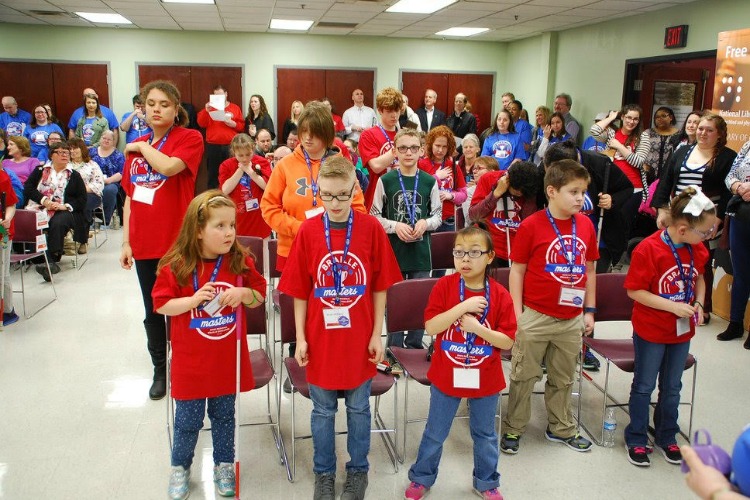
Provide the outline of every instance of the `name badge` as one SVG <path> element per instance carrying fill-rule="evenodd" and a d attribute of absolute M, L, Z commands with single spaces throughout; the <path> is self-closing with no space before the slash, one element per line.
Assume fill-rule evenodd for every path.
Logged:
<path fill-rule="evenodd" d="M 245 200 L 245 208 L 247 212 L 253 211 L 258 209 L 259 207 L 259 203 L 257 198 L 250 198 L 252 199 Z"/>
<path fill-rule="evenodd" d="M 49 227 L 49 220 L 47 212 L 45 210 L 36 212 L 36 226 L 37 230 L 44 229 Z"/>
<path fill-rule="evenodd" d="M 47 249 L 47 244 L 46 235 L 44 234 L 40 234 L 36 236 L 36 251 L 39 252 L 46 251 Z"/>
<path fill-rule="evenodd" d="M 132 199 L 139 202 L 150 205 L 153 205 L 154 198 L 156 190 L 144 187 L 139 185 L 135 185 Z"/>
<path fill-rule="evenodd" d="M 677 336 L 684 335 L 690 333 L 690 326 L 691 317 L 685 318 L 677 318 L 676 323 L 676 332 Z"/>
<path fill-rule="evenodd" d="M 453 369 L 453 384 L 454 388 L 479 389 L 480 385 L 479 369 L 475 368 L 459 368 L 457 367 Z"/>
<path fill-rule="evenodd" d="M 561 289 L 558 305 L 581 308 L 582 309 L 585 295 L 585 288 L 581 288 L 569 286 L 562 286 Z"/>
<path fill-rule="evenodd" d="M 214 316 L 224 307 L 219 304 L 221 294 L 216 294 L 213 299 L 206 303 L 202 307 L 203 311 L 204 311 L 211 316 Z"/>
<path fill-rule="evenodd" d="M 319 208 L 315 208 L 307 210 L 305 212 L 306 219 L 309 219 L 317 216 L 322 214 L 324 211 L 324 207 L 317 207 Z"/>
<path fill-rule="evenodd" d="M 351 324 L 348 308 L 329 308 L 323 309 L 324 321 L 324 325 L 326 329 L 333 329 L 350 328 Z"/>

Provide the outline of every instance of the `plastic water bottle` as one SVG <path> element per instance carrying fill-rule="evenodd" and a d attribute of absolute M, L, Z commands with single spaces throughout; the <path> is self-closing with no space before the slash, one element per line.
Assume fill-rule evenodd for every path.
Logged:
<path fill-rule="evenodd" d="M 615 415 L 615 408 L 611 407 L 607 409 L 606 414 L 603 425 L 603 441 L 602 445 L 605 447 L 614 447 L 615 443 L 615 432 L 617 427 L 617 423 Z"/>

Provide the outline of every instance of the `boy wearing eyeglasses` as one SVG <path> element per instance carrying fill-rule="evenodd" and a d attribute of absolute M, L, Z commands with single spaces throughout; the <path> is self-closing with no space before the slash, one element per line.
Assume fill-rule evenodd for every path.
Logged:
<path fill-rule="evenodd" d="M 511 266 L 509 287 L 518 320 L 518 331 L 512 352 L 513 358 L 508 407 L 503 419 L 500 450 L 512 455 L 519 451 L 519 443 L 530 418 L 530 400 L 534 385 L 542 376 L 542 361 L 546 362 L 547 372 L 545 399 L 548 422 L 545 437 L 550 441 L 564 444 L 575 451 L 582 452 L 591 450 L 591 442 L 578 434 L 570 409 L 570 400 L 582 335 L 591 335 L 594 326 L 595 302 L 595 262 L 599 257 L 595 231 L 591 219 L 580 213 L 590 179 L 588 171 L 575 160 L 563 160 L 552 163 L 547 169 L 543 180 L 549 208 L 534 213 L 521 222 L 511 250 Z"/>
<path fill-rule="evenodd" d="M 297 343 L 295 357 L 300 366 L 305 367 L 310 396 L 313 403 L 311 426 L 314 447 L 313 468 L 315 475 L 314 499 L 335 500 L 336 463 L 334 423 L 339 393 L 343 392 L 347 411 L 348 432 L 347 449 L 351 459 L 346 465 L 347 477 L 341 498 L 347 500 L 363 499 L 368 481 L 371 418 L 369 404 L 371 380 L 376 374 L 376 365 L 384 359 L 381 337 L 385 310 L 386 290 L 395 283 L 401 281 L 397 263 L 384 231 L 372 216 L 358 212 L 352 208 L 352 197 L 356 191 L 355 167 L 348 160 L 337 156 L 324 160 L 318 177 L 319 193 L 325 212 L 302 223 L 295 239 L 279 284 L 280 291 L 294 297 L 294 309 Z"/>
<path fill-rule="evenodd" d="M 395 136 L 393 151 L 400 167 L 387 173 L 378 179 L 374 191 L 372 208 L 370 213 L 378 219 L 388 236 L 404 279 L 428 278 L 431 268 L 430 233 L 438 228 L 442 221 L 442 204 L 435 178 L 426 172 L 418 168 L 417 164 L 422 152 L 420 134 L 414 129 L 402 129 Z M 424 330 L 409 331 L 404 338 L 403 332 L 389 334 L 387 346 L 421 349 Z"/>

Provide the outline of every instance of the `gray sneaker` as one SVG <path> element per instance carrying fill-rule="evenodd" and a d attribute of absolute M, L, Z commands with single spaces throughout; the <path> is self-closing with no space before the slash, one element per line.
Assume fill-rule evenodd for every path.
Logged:
<path fill-rule="evenodd" d="M 314 493 L 313 500 L 335 500 L 335 474 L 317 474 L 316 472 L 315 477 Z"/>
<path fill-rule="evenodd" d="M 341 496 L 341 500 L 364 500 L 365 494 L 368 484 L 368 473 L 365 471 L 353 471 L 351 472 L 347 472 L 347 475 L 343 492 Z"/>
<path fill-rule="evenodd" d="M 169 499 L 174 500 L 184 500 L 189 496 L 190 492 L 189 487 L 190 469 L 185 469 L 181 466 L 172 466 L 168 490 Z"/>

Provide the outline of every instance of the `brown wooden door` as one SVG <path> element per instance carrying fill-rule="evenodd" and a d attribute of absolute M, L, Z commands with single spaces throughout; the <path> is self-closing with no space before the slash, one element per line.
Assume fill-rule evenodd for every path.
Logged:
<path fill-rule="evenodd" d="M 29 63 L 8 61 L 0 63 L 0 82 L 2 82 L 2 96 L 13 96 L 18 103 L 19 108 L 33 114 L 34 109 L 37 105 L 48 102 L 57 113 L 54 96 L 54 81 L 51 63 Z M 68 115 L 63 118 L 67 119 Z"/>
<path fill-rule="evenodd" d="M 192 103 L 191 70 L 190 66 L 174 66 L 152 65 L 139 65 L 138 69 L 139 81 L 139 90 L 146 84 L 155 80 L 167 80 L 173 82 L 177 87 L 180 92 L 182 101 Z"/>
<path fill-rule="evenodd" d="M 335 107 L 333 112 L 341 116 L 349 108 L 353 105 L 352 96 L 353 91 L 358 88 L 362 90 L 364 94 L 364 104 L 375 109 L 374 94 L 374 71 L 370 70 L 325 70 L 325 82 L 326 86 L 325 95 L 331 100 Z"/>
<path fill-rule="evenodd" d="M 247 111 L 244 105 L 244 100 L 242 84 L 242 67 L 204 66 L 191 66 L 191 92 L 192 98 L 191 102 L 195 107 L 197 112 L 204 108 L 209 99 L 209 96 L 217 85 L 221 85 L 227 91 L 230 102 L 239 106 L 243 113 L 243 118 Z"/>
<path fill-rule="evenodd" d="M 483 129 L 491 126 L 492 122 L 492 108 L 494 88 L 494 75 L 490 74 L 450 74 L 448 79 L 449 83 L 447 95 L 450 101 L 445 112 L 448 115 L 453 112 L 454 108 L 453 104 L 455 95 L 459 93 L 465 94 L 468 98 L 472 106 L 472 113 L 477 115 L 479 119 L 477 130 L 477 134 L 480 134 Z"/>
<path fill-rule="evenodd" d="M 111 108 L 109 99 L 108 80 L 108 69 L 106 64 L 60 64 L 56 63 L 52 65 L 54 84 L 54 97 L 55 105 L 54 110 L 63 123 L 67 123 L 74 110 L 82 106 L 83 102 L 82 92 L 84 88 L 90 87 L 96 91 L 99 98 L 100 105 L 104 105 Z M 117 109 L 113 111 L 117 117 L 121 116 Z"/>
<path fill-rule="evenodd" d="M 445 73 L 409 72 L 402 72 L 402 91 L 409 99 L 409 106 L 414 110 L 424 106 L 424 97 L 426 89 L 433 89 L 438 95 L 436 107 L 448 115 L 453 109 L 453 94 L 449 98 L 448 81 L 449 75 Z"/>

